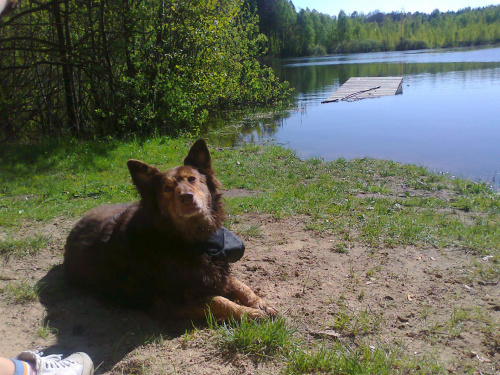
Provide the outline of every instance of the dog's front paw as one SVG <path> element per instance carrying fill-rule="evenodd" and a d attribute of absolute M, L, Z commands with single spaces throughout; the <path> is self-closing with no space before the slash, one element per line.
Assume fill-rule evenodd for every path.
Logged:
<path fill-rule="evenodd" d="M 263 319 L 267 317 L 267 313 L 263 310 L 256 308 L 246 307 L 246 309 L 244 311 L 244 315 L 251 319 L 258 320 Z"/>
<path fill-rule="evenodd" d="M 279 313 L 277 309 L 268 302 L 262 299 L 258 299 L 260 300 L 253 306 L 252 307 L 259 309 L 263 311 L 267 314 L 273 316 L 277 316 Z"/>

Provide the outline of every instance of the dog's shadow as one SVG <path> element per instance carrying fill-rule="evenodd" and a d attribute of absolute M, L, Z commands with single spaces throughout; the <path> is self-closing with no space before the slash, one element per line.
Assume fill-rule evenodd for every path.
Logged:
<path fill-rule="evenodd" d="M 63 265 L 56 265 L 38 282 L 40 301 L 46 309 L 46 314 L 44 326 L 56 336 L 56 343 L 43 350 L 45 354 L 61 354 L 66 355 L 79 351 L 86 352 L 93 359 L 97 374 L 108 371 L 136 347 L 153 342 L 159 339 L 170 339 L 180 336 L 193 327 L 192 322 L 184 320 L 158 320 L 143 312 L 126 309 L 98 300 L 91 296 L 68 286 L 65 281 Z"/>

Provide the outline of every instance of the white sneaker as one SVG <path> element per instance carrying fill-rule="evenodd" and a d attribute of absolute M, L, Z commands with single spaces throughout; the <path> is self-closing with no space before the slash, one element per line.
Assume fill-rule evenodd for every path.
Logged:
<path fill-rule="evenodd" d="M 50 355 L 43 357 L 41 353 L 29 351 L 22 351 L 17 358 L 17 359 L 35 364 L 37 375 L 92 375 L 94 372 L 93 363 L 90 357 L 86 353 L 78 352 L 71 355 L 64 359 L 62 359 L 62 355 Z"/>

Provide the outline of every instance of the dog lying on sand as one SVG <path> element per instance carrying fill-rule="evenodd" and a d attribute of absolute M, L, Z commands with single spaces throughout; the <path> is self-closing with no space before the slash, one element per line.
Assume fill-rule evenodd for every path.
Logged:
<path fill-rule="evenodd" d="M 246 285 L 231 275 L 228 260 L 223 257 L 212 256 L 203 246 L 221 229 L 224 216 L 219 183 L 212 168 L 210 153 L 204 140 L 198 140 L 192 145 L 183 165 L 163 172 L 138 160 L 129 160 L 127 164 L 134 183 L 141 197 L 140 202 L 128 204 L 104 206 L 91 210 L 73 228 L 66 241 L 64 259 L 66 277 L 69 284 L 132 308 L 147 309 L 159 315 L 195 319 L 204 318 L 209 310 L 219 320 L 240 319 L 244 314 L 253 319 L 277 314 L 277 310 L 258 296 Z"/>

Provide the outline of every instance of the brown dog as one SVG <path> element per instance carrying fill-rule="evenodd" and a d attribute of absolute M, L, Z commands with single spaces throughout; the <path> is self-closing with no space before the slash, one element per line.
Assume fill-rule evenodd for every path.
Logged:
<path fill-rule="evenodd" d="M 191 318 L 203 318 L 209 309 L 218 319 L 225 320 L 231 317 L 238 319 L 245 314 L 252 318 L 259 318 L 268 314 L 277 315 L 277 310 L 260 298 L 248 287 L 230 274 L 229 264 L 224 260 L 215 258 L 200 250 L 198 245 L 208 239 L 213 231 L 221 228 L 223 219 L 220 185 L 211 166 L 211 157 L 204 140 L 198 140 L 191 148 L 183 165 L 162 173 L 156 168 L 135 160 L 128 160 L 127 165 L 141 198 L 139 203 L 98 207 L 91 211 L 76 224 L 67 239 L 64 258 L 67 281 L 71 284 L 130 307 L 152 310 L 158 314 Z"/>

